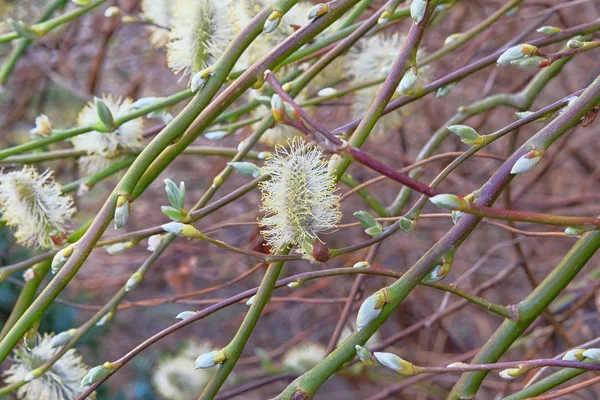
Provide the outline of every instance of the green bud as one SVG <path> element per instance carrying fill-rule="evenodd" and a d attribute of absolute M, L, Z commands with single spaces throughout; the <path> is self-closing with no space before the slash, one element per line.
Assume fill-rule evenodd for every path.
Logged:
<path fill-rule="evenodd" d="M 81 382 L 81 387 L 86 387 L 93 384 L 106 377 L 113 371 L 114 367 L 110 362 L 106 362 L 102 365 L 96 366 L 89 370 L 87 374 L 84 377 Z"/>
<path fill-rule="evenodd" d="M 553 35 L 561 32 L 562 30 L 561 28 L 552 26 L 542 26 L 536 30 L 536 32 L 541 33 L 548 35 Z"/>
<path fill-rule="evenodd" d="M 584 42 L 576 39 L 572 39 L 567 42 L 567 47 L 569 47 L 571 49 L 575 49 L 581 47 L 586 43 Z"/>
<path fill-rule="evenodd" d="M 235 170 L 235 171 L 241 175 L 248 176 L 255 178 L 259 177 L 261 174 L 261 169 L 253 163 L 247 162 L 231 162 L 227 164 Z"/>
<path fill-rule="evenodd" d="M 100 120 L 105 127 L 111 131 L 113 131 L 116 127 L 115 123 L 114 118 L 111 111 L 107 105 L 103 101 L 97 97 L 95 97 L 94 100 L 96 107 L 98 116 Z"/>
<path fill-rule="evenodd" d="M 447 129 L 459 136 L 461 140 L 464 144 L 470 145 L 474 145 L 481 137 L 475 129 L 466 125 L 451 125 L 447 127 Z"/>
<path fill-rule="evenodd" d="M 454 33 L 450 35 L 444 40 L 444 46 L 447 46 L 455 42 L 460 38 L 461 34 L 459 33 Z"/>
<path fill-rule="evenodd" d="M 397 91 L 402 94 L 406 94 L 411 92 L 417 84 L 418 79 L 417 70 L 411 67 L 404 74 L 398 86 Z"/>
<path fill-rule="evenodd" d="M 61 332 L 52 338 L 50 342 L 50 346 L 53 348 L 60 347 L 66 344 L 73 338 L 77 331 L 76 329 L 69 329 L 69 330 Z"/>
<path fill-rule="evenodd" d="M 369 235 L 373 237 L 379 236 L 383 231 L 381 224 L 377 221 L 375 219 L 372 215 L 365 211 L 358 211 L 353 214 L 360 222 L 365 232 Z"/>
<path fill-rule="evenodd" d="M 575 237 L 579 236 L 584 232 L 582 229 L 574 227 L 567 227 L 564 232 L 566 236 L 571 237 Z"/>
<path fill-rule="evenodd" d="M 371 367 L 375 366 L 375 362 L 373 358 L 373 356 L 368 349 L 359 345 L 355 345 L 356 353 L 361 362 L 365 365 L 369 367 Z"/>
<path fill-rule="evenodd" d="M 469 208 L 469 204 L 463 197 L 455 195 L 449 194 L 440 194 L 428 199 L 437 206 L 445 209 L 464 210 Z"/>
<path fill-rule="evenodd" d="M 451 91 L 455 84 L 450 84 L 440 87 L 436 93 L 436 98 L 441 98 L 447 96 Z"/>
<path fill-rule="evenodd" d="M 401 217 L 398 222 L 401 230 L 406 233 L 410 232 L 414 230 L 416 226 L 416 222 L 413 220 L 405 217 Z"/>
<path fill-rule="evenodd" d="M 533 56 L 529 57 L 526 57 L 511 61 L 509 64 L 518 68 L 526 69 L 541 68 L 549 65 L 549 61 L 545 58 L 540 56 Z"/>
<path fill-rule="evenodd" d="M 525 57 L 533 55 L 537 51 L 537 47 L 529 44 L 519 44 L 521 45 L 514 46 L 508 49 L 498 58 L 497 63 L 500 66 L 507 66 L 513 61 Z"/>
<path fill-rule="evenodd" d="M 181 209 L 176 209 L 170 206 L 161 206 L 160 208 L 162 213 L 164 214 L 172 220 L 181 222 L 182 221 L 187 217 L 185 216 L 189 216 L 189 213 L 185 213 L 180 210 Z"/>
<path fill-rule="evenodd" d="M 182 180 L 178 187 L 172 180 L 167 178 L 163 181 L 165 185 L 165 190 L 167 194 L 170 203 L 173 208 L 180 209 L 184 207 L 185 194 L 186 194 L 185 188 L 185 184 Z"/>

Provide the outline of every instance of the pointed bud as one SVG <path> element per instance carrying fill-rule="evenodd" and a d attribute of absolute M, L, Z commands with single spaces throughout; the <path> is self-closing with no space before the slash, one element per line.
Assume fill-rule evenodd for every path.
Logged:
<path fill-rule="evenodd" d="M 459 136 L 461 140 L 464 144 L 470 145 L 474 145 L 481 137 L 476 130 L 469 126 L 465 125 L 451 125 L 446 128 L 458 136 Z"/>
<path fill-rule="evenodd" d="M 266 33 L 270 33 L 274 31 L 279 25 L 283 14 L 279 11 L 278 10 L 274 10 L 268 17 L 264 24 L 263 31 Z"/>
<path fill-rule="evenodd" d="M 35 278 L 36 276 L 36 274 L 33 268 L 28 268 L 23 274 L 23 279 L 27 282 Z"/>
<path fill-rule="evenodd" d="M 572 39 L 567 42 L 567 47 L 571 48 L 569 49 L 574 49 L 582 47 L 585 43 L 582 41 L 576 39 Z"/>
<path fill-rule="evenodd" d="M 561 28 L 552 26 L 542 26 L 536 30 L 536 32 L 548 35 L 553 35 L 561 32 L 562 30 Z"/>
<path fill-rule="evenodd" d="M 26 348 L 30 351 L 36 347 L 39 343 L 39 336 L 38 334 L 39 322 L 35 324 L 24 334 L 23 340 Z"/>
<path fill-rule="evenodd" d="M 96 326 L 102 326 L 109 322 L 113 319 L 114 315 L 114 312 L 112 311 L 108 311 L 96 324 Z"/>
<path fill-rule="evenodd" d="M 274 119 L 278 122 L 280 122 L 284 120 L 285 116 L 284 103 L 282 99 L 278 94 L 274 94 L 271 99 L 271 107 Z"/>
<path fill-rule="evenodd" d="M 178 187 L 172 180 L 167 178 L 163 181 L 165 185 L 165 190 L 167 194 L 170 203 L 173 208 L 180 209 L 184 208 L 185 195 L 186 193 L 185 188 L 185 184 L 182 180 Z"/>
<path fill-rule="evenodd" d="M 212 367 L 228 359 L 223 348 L 222 350 L 214 351 L 200 355 L 196 360 L 194 364 L 194 369 L 203 369 Z"/>
<path fill-rule="evenodd" d="M 447 96 L 451 91 L 455 84 L 449 84 L 439 88 L 436 94 L 436 98 L 441 98 Z"/>
<path fill-rule="evenodd" d="M 584 357 L 591 360 L 595 362 L 600 362 L 600 349 L 596 348 L 586 349 L 582 354 L 583 356 Z"/>
<path fill-rule="evenodd" d="M 54 257 L 51 264 L 51 270 L 55 275 L 66 263 L 68 258 L 72 255 L 73 251 L 73 244 L 67 247 L 58 251 Z"/>
<path fill-rule="evenodd" d="M 414 23 L 418 25 L 422 20 L 425 14 L 428 2 L 427 0 L 413 0 L 410 6 L 410 13 Z"/>
<path fill-rule="evenodd" d="M 502 379 L 511 380 L 521 375 L 522 373 L 520 368 L 509 368 L 499 372 L 499 375 Z"/>
<path fill-rule="evenodd" d="M 463 197 L 455 195 L 449 194 L 441 194 L 430 198 L 429 199 L 432 203 L 439 207 L 452 210 L 465 210 L 469 208 L 469 204 Z"/>
<path fill-rule="evenodd" d="M 401 358 L 396 355 L 391 353 L 379 352 L 375 352 L 374 355 L 379 362 L 386 367 L 391 369 L 400 374 L 404 376 L 410 376 L 415 374 L 415 369 L 413 364 Z"/>
<path fill-rule="evenodd" d="M 359 345 L 355 345 L 356 352 L 358 357 L 363 364 L 369 367 L 371 367 L 375 366 L 375 362 L 373 358 L 373 356 L 369 350 Z"/>
<path fill-rule="evenodd" d="M 178 222 L 173 222 L 164 224 L 160 227 L 167 232 L 172 233 L 178 236 L 192 238 L 197 237 L 201 234 L 196 228 L 191 225 Z"/>
<path fill-rule="evenodd" d="M 413 90 L 417 83 L 418 77 L 416 69 L 411 67 L 404 74 L 398 86 L 397 91 L 398 93 L 405 94 L 409 93 Z"/>
<path fill-rule="evenodd" d="M 447 277 L 450 271 L 452 264 L 451 260 L 450 262 L 444 262 L 436 266 L 423 280 L 424 283 L 434 283 L 442 280 Z"/>
<path fill-rule="evenodd" d="M 123 195 L 119 195 L 117 199 L 116 209 L 114 215 L 115 225 L 115 229 L 118 229 L 122 227 L 127 223 L 129 216 L 130 206 L 129 201 L 127 197 Z"/>
<path fill-rule="evenodd" d="M 511 170 L 511 174 L 521 174 L 528 171 L 539 163 L 542 159 L 544 155 L 545 151 L 541 149 L 534 148 L 522 156 L 516 161 Z"/>
<path fill-rule="evenodd" d="M 175 221 L 182 222 L 187 222 L 185 217 L 189 218 L 189 214 L 186 210 L 182 210 L 174 208 L 170 206 L 161 206 L 160 208 L 161 212 L 171 219 Z"/>
<path fill-rule="evenodd" d="M 564 232 L 565 235 L 569 237 L 575 237 L 579 236 L 584 232 L 582 229 L 574 227 L 567 227 Z"/>
<path fill-rule="evenodd" d="M 190 318 L 196 314 L 196 312 L 194 311 L 183 311 L 176 315 L 175 319 L 186 320 Z"/>
<path fill-rule="evenodd" d="M 69 330 L 61 332 L 52 338 L 49 344 L 53 348 L 60 347 L 66 344 L 73 338 L 77 331 L 76 329 L 69 329 Z"/>
<path fill-rule="evenodd" d="M 446 366 L 446 368 L 460 368 L 468 366 L 469 365 L 463 362 L 454 362 Z"/>
<path fill-rule="evenodd" d="M 535 113 L 531 111 L 524 111 L 522 112 L 515 112 L 515 119 L 519 120 L 530 116 L 531 115 Z"/>
<path fill-rule="evenodd" d="M 249 308 L 252 305 L 256 297 L 256 295 L 253 295 L 253 296 L 249 298 L 246 302 L 246 304 Z"/>
<path fill-rule="evenodd" d="M 190 84 L 190 88 L 193 93 L 195 93 L 205 84 L 209 77 L 213 75 L 211 68 L 207 68 L 194 74 L 191 80 Z"/>
<path fill-rule="evenodd" d="M 261 174 L 261 169 L 253 163 L 247 162 L 229 162 L 228 165 L 234 169 L 238 173 L 241 175 L 248 176 L 255 178 L 259 177 Z"/>
<path fill-rule="evenodd" d="M 388 22 L 391 16 L 392 16 L 392 12 L 385 10 L 380 16 L 377 22 L 377 24 L 382 25 Z"/>
<path fill-rule="evenodd" d="M 456 210 L 452 211 L 452 217 L 451 217 L 454 224 L 458 223 L 458 222 L 462 217 L 464 214 L 464 212 L 460 211 L 454 211 Z"/>
<path fill-rule="evenodd" d="M 88 372 L 84 377 L 81 382 L 81 387 L 85 387 L 93 384 L 106 377 L 113 371 L 114 367 L 110 362 L 107 362 L 102 365 L 97 366 L 92 368 Z"/>
<path fill-rule="evenodd" d="M 148 240 L 148 245 L 147 250 L 152 252 L 156 251 L 162 242 L 164 235 L 160 234 L 155 234 L 157 235 L 152 235 Z"/>
<path fill-rule="evenodd" d="M 581 361 L 585 358 L 584 357 L 583 353 L 587 350 L 585 349 L 574 349 L 569 351 L 562 357 L 562 360 L 569 361 Z"/>
<path fill-rule="evenodd" d="M 284 111 L 288 119 L 292 120 L 293 121 L 298 121 L 301 119 L 300 114 L 290 103 L 286 102 L 285 101 L 283 105 L 284 107 Z"/>
<path fill-rule="evenodd" d="M 331 176 L 332 175 L 336 172 L 338 165 L 342 162 L 342 158 L 339 155 L 335 154 L 333 155 L 332 155 L 328 163 L 328 172 Z"/>
<path fill-rule="evenodd" d="M 218 140 L 222 139 L 228 135 L 228 132 L 225 130 L 219 130 L 217 131 L 213 131 L 204 133 L 203 135 L 206 139 L 215 141 Z"/>
<path fill-rule="evenodd" d="M 325 97 L 332 96 L 338 93 L 338 90 L 334 89 L 336 88 L 329 87 L 328 87 L 320 89 L 317 93 L 317 96 L 321 97 Z"/>
<path fill-rule="evenodd" d="M 35 379 L 39 378 L 44 372 L 41 368 L 37 368 L 27 373 L 23 379 L 24 382 L 27 383 L 32 381 Z"/>
<path fill-rule="evenodd" d="M 94 101 L 96 106 L 97 112 L 99 119 L 105 127 L 111 131 L 115 129 L 116 127 L 115 123 L 114 118 L 110 109 L 102 100 L 95 96 Z"/>
<path fill-rule="evenodd" d="M 35 128 L 31 129 L 30 132 L 31 135 L 35 135 L 45 137 L 49 136 L 52 132 L 52 128 L 50 119 L 44 114 L 39 115 L 41 116 L 36 117 L 35 122 Z"/>
<path fill-rule="evenodd" d="M 547 66 L 551 63 L 546 58 L 539 56 L 532 56 L 530 57 L 526 57 L 515 60 L 510 62 L 510 65 L 514 66 L 518 68 L 525 69 L 542 68 Z"/>
<path fill-rule="evenodd" d="M 161 99 L 162 98 L 156 97 L 144 97 L 139 99 L 132 103 L 131 108 L 131 109 L 136 110 L 137 110 L 156 105 Z"/>
<path fill-rule="evenodd" d="M 104 13 L 104 17 L 109 18 L 111 18 L 119 15 L 121 12 L 120 8 L 116 6 L 112 6 L 108 8 L 107 8 L 105 12 Z"/>
<path fill-rule="evenodd" d="M 137 286 L 140 281 L 142 280 L 143 276 L 140 272 L 135 272 L 127 281 L 125 287 L 125 292 L 129 292 L 130 291 Z"/>
<path fill-rule="evenodd" d="M 359 331 L 369 324 L 370 322 L 378 317 L 384 305 L 388 302 L 386 289 L 383 289 L 376 292 L 363 301 L 358 312 L 356 324 Z"/>
<path fill-rule="evenodd" d="M 369 235 L 373 237 L 379 236 L 383 231 L 382 225 L 369 213 L 365 211 L 358 211 L 353 214 L 360 222 L 365 232 Z"/>
<path fill-rule="evenodd" d="M 111 255 L 115 255 L 121 253 L 125 250 L 129 248 L 130 248 L 130 246 L 129 242 L 118 242 L 120 243 L 116 243 L 108 245 L 103 246 L 104 249 Z"/>
<path fill-rule="evenodd" d="M 293 281 L 289 283 L 286 285 L 290 288 L 297 288 L 301 286 L 302 282 L 298 281 Z"/>
<path fill-rule="evenodd" d="M 513 61 L 524 57 L 533 55 L 537 51 L 537 47 L 529 44 L 522 44 L 520 45 L 514 46 L 508 49 L 498 58 L 497 63 L 500 66 L 507 66 Z"/>
<path fill-rule="evenodd" d="M 459 33 L 454 33 L 450 35 L 444 40 L 444 46 L 447 46 L 455 42 L 460 38 L 461 34 Z"/>
<path fill-rule="evenodd" d="M 405 233 L 406 233 L 410 232 L 414 230 L 416 226 L 416 222 L 410 218 L 402 217 L 398 220 L 398 222 L 401 230 Z"/>
<path fill-rule="evenodd" d="M 321 3 L 314 6 L 309 10 L 308 17 L 311 20 L 319 17 L 325 14 L 329 11 L 329 5 L 326 3 Z"/>
<path fill-rule="evenodd" d="M 372 265 L 369 262 L 365 261 L 361 261 L 356 263 L 353 265 L 353 268 L 368 268 Z"/>

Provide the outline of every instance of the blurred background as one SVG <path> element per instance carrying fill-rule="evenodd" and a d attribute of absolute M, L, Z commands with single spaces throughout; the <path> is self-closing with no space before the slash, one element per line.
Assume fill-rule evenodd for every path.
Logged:
<path fill-rule="evenodd" d="M 30 45 L 0 93 L 0 148 L 5 148 L 29 141 L 35 117 L 46 113 L 57 128 L 75 127 L 79 110 L 94 97 L 107 92 L 128 97 L 168 96 L 187 87 L 167 66 L 165 51 L 150 46 L 148 25 L 103 17 L 107 5 L 117 5 L 128 15 L 137 16 L 141 12 L 139 0 L 113 1 Z M 117 359 L 150 336 L 176 322 L 175 316 L 182 311 L 203 309 L 213 299 L 223 299 L 259 285 L 264 270 L 261 266 L 241 281 L 204 295 L 176 300 L 179 295 L 227 282 L 250 270 L 256 263 L 252 258 L 226 252 L 203 242 L 178 239 L 168 249 L 136 289 L 127 295 L 111 322 L 94 329 L 76 346 L 89 366 Z M 299 288 L 278 288 L 274 295 L 285 299 L 269 304 L 224 391 L 251 380 L 284 373 L 289 376 L 233 398 L 262 400 L 278 394 L 303 367 L 293 363 L 290 351 L 311 342 L 313 346 L 299 350 L 309 364 L 323 355 L 355 279 L 350 275 L 310 281 Z M 498 316 L 427 287 L 417 287 L 376 335 L 379 341 L 405 333 L 386 349 L 416 364 L 442 366 L 458 359 L 468 361 L 502 322 Z M 524 259 L 539 283 L 575 242 L 575 237 L 515 235 L 490 224 L 481 224 L 457 253 L 447 283 L 460 279 L 460 288 L 473 291 L 482 285 L 490 286 L 481 296 L 502 305 L 518 303 L 532 290 L 522 268 Z M 510 204 L 516 209 L 564 215 L 594 216 L 600 214 L 600 167 L 596 158 L 600 148 L 597 123 L 586 128 L 576 127 L 553 145 L 541 167 L 515 181 L 497 205 Z M 487 67 L 463 80 L 443 99 L 431 95 L 398 111 L 404 120 L 393 132 L 366 142 L 365 150 L 396 169 L 411 164 L 428 138 L 461 107 L 495 93 L 513 93 L 525 87 L 537 70 Z M 233 337 L 247 309 L 243 302 L 224 309 L 167 337 L 143 352 L 100 388 L 98 399 L 163 399 L 154 384 L 158 374 L 176 371 L 179 366 L 159 367 L 191 350 L 190 371 L 196 348 L 224 346 Z M 596 256 L 551 308 L 563 331 L 559 333 L 543 317 L 516 343 L 503 360 L 553 357 L 571 346 L 599 337 L 600 259 Z M 98 247 L 41 322 L 40 332 L 60 332 L 81 325 L 123 285 L 149 254 L 146 240 L 123 253 L 112 255 Z M 504 17 L 474 40 L 431 65 L 429 74 L 434 80 L 496 51 L 520 32 L 542 24 L 567 28 L 600 18 L 600 3 L 596 1 L 526 0 L 516 15 Z M 225 157 L 180 156 L 134 204 L 126 231 L 143 229 L 168 222 L 158 207 L 168 204 L 162 180 L 185 181 L 189 207 L 203 194 L 229 160 Z M 424 379 L 388 396 L 381 391 L 400 380 L 382 367 L 367 371 L 348 369 L 329 380 L 316 395 L 316 399 L 364 399 L 368 398 L 413 399 L 442 399 L 458 377 L 448 373 Z M 449 218 L 420 218 L 418 228 L 410 234 L 397 233 L 382 243 L 372 263 L 374 267 L 404 272 L 453 225 Z M 544 124 L 529 124 L 485 149 L 496 158 L 472 158 L 456 170 L 442 185 L 440 190 L 465 195 L 480 187 L 512 151 Z M 468 30 L 504 5 L 504 1 L 461 1 L 427 30 L 422 47 L 431 52 L 441 48 L 447 35 Z M 600 72 L 597 50 L 575 56 L 543 91 L 530 110 L 536 110 L 587 86 Z M 260 192 L 256 190 L 197 223 L 200 230 L 226 222 L 252 222 L 260 218 Z M 118 180 L 118 175 L 96 184 L 86 196 L 77 197 L 76 226 L 84 223 L 94 216 Z M 258 225 L 225 228 L 212 234 L 216 238 L 246 249 L 266 251 Z M 0 17 L 35 22 L 50 0 L 0 0 Z M 352 95 L 314 107 L 314 114 L 331 130 L 351 119 Z M 515 109 L 499 107 L 466 121 L 481 134 L 491 133 L 513 121 Z M 367 257 L 368 248 L 319 265 L 302 261 L 285 264 L 284 276 L 325 268 L 349 267 Z M 0 231 L 0 263 L 5 266 L 37 254 L 16 244 L 8 228 Z M 21 274 L 15 274 L 14 279 L 0 283 L 0 325 L 8 317 L 20 290 Z M 323 237 L 332 249 L 368 239 L 361 227 L 347 227 Z M 477 399 L 487 399 L 519 389 L 524 381 L 503 381 L 491 373 Z M 392 280 L 370 275 L 363 280 L 346 328 L 351 332 L 360 300 Z M 75 158 L 38 164 L 56 171 L 57 180 L 64 184 L 79 179 Z M 386 179 L 370 187 L 370 191 L 385 205 L 392 203 L 402 186 Z M 234 148 L 252 132 L 248 126 L 217 142 L 200 137 L 196 144 Z M 351 195 L 342 202 L 342 224 L 356 222 L 351 213 L 368 208 L 359 196 Z M 452 158 L 445 158 L 425 165 L 421 181 L 429 182 Z M 466 148 L 454 135 L 445 141 L 436 153 L 461 152 Z M 217 196 L 223 196 L 248 181 L 245 177 L 231 176 Z M 358 164 L 348 170 L 359 183 L 377 176 Z M 556 228 L 517 223 L 517 228 L 538 232 L 563 232 Z M 597 399 L 600 389 L 590 387 L 568 398 Z M 184 382 L 174 382 L 182 387 L 181 398 L 196 398 L 198 394 Z M 408 31 L 408 20 L 393 25 L 381 34 Z M 0 45 L 0 60 L 11 51 L 10 43 Z M 161 119 L 147 119 L 146 129 L 162 124 Z M 384 2 L 375 0 L 366 12 L 365 17 Z M 433 205 L 427 205 L 423 213 L 440 213 Z M 561 49 L 560 43 L 544 49 L 552 53 Z M 183 107 L 182 103 L 169 110 L 174 116 Z M 188 379 L 203 379 L 201 370 Z M 262 144 L 255 150 L 268 151 L 272 148 Z M 527 39 L 543 36 L 532 30 Z M 66 142 L 51 149 L 71 148 Z M 4 170 L 21 167 L 2 163 Z M 6 23 L 0 25 L 0 33 L 8 30 Z M 340 195 L 350 190 L 340 184 Z M 115 235 L 110 227 L 105 236 Z"/>

